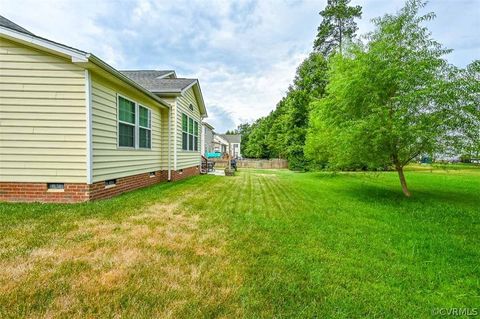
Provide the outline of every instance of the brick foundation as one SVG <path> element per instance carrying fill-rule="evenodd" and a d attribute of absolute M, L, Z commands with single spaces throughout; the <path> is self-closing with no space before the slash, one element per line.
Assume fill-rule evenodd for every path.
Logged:
<path fill-rule="evenodd" d="M 76 183 L 65 184 L 63 191 L 49 190 L 47 188 L 47 183 L 28 183 L 6 182 L 0 182 L 0 201 L 19 202 L 47 202 L 51 203 L 68 202 L 66 203 L 80 202 L 88 200 L 88 184 Z"/>
<path fill-rule="evenodd" d="M 90 185 L 89 194 L 89 200 L 103 199 L 113 197 L 122 193 L 137 189 L 155 184 L 161 182 L 166 182 L 168 179 L 168 171 L 156 171 L 154 176 L 151 177 L 149 173 L 146 173 L 135 175 L 119 178 L 117 178 L 115 186 L 105 186 L 105 181 L 97 182 Z"/>
<path fill-rule="evenodd" d="M 176 181 L 187 178 L 193 176 L 199 175 L 200 173 L 200 171 L 199 166 L 194 166 L 192 167 L 186 168 L 182 170 L 172 171 L 171 174 L 171 181 Z"/>
<path fill-rule="evenodd" d="M 34 202 L 57 203 L 70 203 L 109 198 L 120 194 L 126 192 L 169 180 L 167 171 L 156 171 L 154 177 L 147 173 L 119 178 L 117 178 L 115 186 L 105 186 L 105 181 L 97 182 L 90 185 L 79 183 L 64 183 L 64 191 L 50 190 L 47 189 L 47 183 L 4 182 L 0 182 L 0 201 L 15 202 Z M 192 176 L 199 175 L 200 172 L 199 167 L 195 166 L 180 170 L 171 172 L 171 181 L 177 181 Z"/>

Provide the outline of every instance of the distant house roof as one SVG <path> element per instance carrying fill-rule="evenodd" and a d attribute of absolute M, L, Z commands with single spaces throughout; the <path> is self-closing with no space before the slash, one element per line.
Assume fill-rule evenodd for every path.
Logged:
<path fill-rule="evenodd" d="M 211 130 L 214 130 L 214 127 L 208 123 L 206 122 L 202 122 L 202 124 Z"/>
<path fill-rule="evenodd" d="M 224 135 L 214 134 L 213 141 L 219 144 L 224 145 L 228 145 L 229 142 L 222 136 Z"/>
<path fill-rule="evenodd" d="M 226 140 L 230 143 L 241 143 L 241 135 L 239 134 L 219 134 L 222 138 Z"/>
<path fill-rule="evenodd" d="M 35 35 L 34 34 L 20 26 L 13 22 L 0 15 L 0 26 L 2 26 L 13 30 L 31 35 Z"/>

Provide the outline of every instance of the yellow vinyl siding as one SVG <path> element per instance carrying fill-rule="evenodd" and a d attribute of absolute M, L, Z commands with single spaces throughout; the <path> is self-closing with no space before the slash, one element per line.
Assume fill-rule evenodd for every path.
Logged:
<path fill-rule="evenodd" d="M 15 182 L 49 182 L 86 183 L 86 105 L 84 69 L 75 65 L 69 60 L 4 39 L 0 39 L 0 181 Z"/>
<path fill-rule="evenodd" d="M 177 156 L 177 170 L 190 167 L 199 165 L 201 157 L 200 158 L 201 151 L 188 151 L 182 150 L 182 115 L 183 113 L 192 118 L 198 122 L 199 132 L 199 150 L 201 145 L 200 136 L 201 122 L 201 118 L 199 108 L 195 96 L 194 92 L 192 87 L 185 92 L 183 96 L 178 97 L 176 101 L 177 113 L 177 134 L 176 138 Z M 193 106 L 193 111 L 188 107 L 191 103 Z"/>
<path fill-rule="evenodd" d="M 161 160 L 161 164 L 162 170 L 168 170 L 169 166 L 168 164 L 169 152 L 169 135 L 168 122 L 172 127 L 173 120 L 169 121 L 168 117 L 172 114 L 167 110 L 163 110 L 161 114 L 161 120 L 162 124 L 161 129 L 161 153 L 162 155 Z M 173 147 L 170 150 L 170 161 L 171 165 L 170 168 L 173 169 Z M 173 126 L 171 129 L 170 136 L 173 136 Z"/>
<path fill-rule="evenodd" d="M 161 114 L 167 110 L 161 110 L 157 103 L 134 90 L 119 86 L 93 73 L 92 76 L 92 131 L 93 153 L 93 182 L 95 182 L 144 173 L 163 169 L 161 165 L 162 160 L 165 155 L 162 152 L 161 130 L 162 120 Z M 117 146 L 117 93 L 148 108 L 151 110 L 151 150 L 123 148 Z"/>
<path fill-rule="evenodd" d="M 162 154 L 161 163 L 162 170 L 168 170 L 169 166 L 168 164 L 169 150 L 170 146 L 170 169 L 173 170 L 174 168 L 174 147 L 173 143 L 170 143 L 169 139 L 174 140 L 174 127 L 176 122 L 174 118 L 175 115 L 174 112 L 176 98 L 166 97 L 161 98 L 171 106 L 170 110 L 163 110 L 162 115 L 161 142 L 161 149 Z M 168 123 L 170 123 L 170 137 L 169 132 Z"/>

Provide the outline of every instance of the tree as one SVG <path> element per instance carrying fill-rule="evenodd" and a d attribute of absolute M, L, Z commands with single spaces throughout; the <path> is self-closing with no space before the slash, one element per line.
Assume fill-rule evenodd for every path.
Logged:
<path fill-rule="evenodd" d="M 243 150 L 243 154 L 247 157 L 254 158 L 270 158 L 270 152 L 267 146 L 267 142 L 268 128 L 271 122 L 268 117 L 264 117 L 259 119 L 252 124 L 252 130 L 248 138 L 248 143 Z"/>
<path fill-rule="evenodd" d="M 350 0 L 328 0 L 326 8 L 319 13 L 323 18 L 318 30 L 317 36 L 314 42 L 314 50 L 321 53 L 325 57 L 329 56 L 338 48 L 342 53 L 342 48 L 345 40 L 352 39 L 358 29 L 356 22 L 353 20 L 356 18 L 361 18 L 362 10 L 361 6 L 349 6 Z"/>
<path fill-rule="evenodd" d="M 317 53 L 312 53 L 302 63 L 297 70 L 296 76 L 285 97 L 277 103 L 275 110 L 264 118 L 258 120 L 250 126 L 248 132 L 242 134 L 242 147 L 243 153 L 246 157 L 263 158 L 274 158 L 278 157 L 288 159 L 290 168 L 297 170 L 301 170 L 305 169 L 307 164 L 305 159 L 304 152 L 305 136 L 308 125 L 309 111 L 309 105 L 312 100 L 322 97 L 325 93 L 325 88 L 327 81 L 327 62 L 321 54 Z"/>
<path fill-rule="evenodd" d="M 457 93 L 461 95 L 458 103 L 465 105 L 464 109 L 465 114 L 459 121 L 459 127 L 457 131 L 464 142 L 459 145 L 464 147 L 463 153 L 468 155 L 470 158 L 474 157 L 478 159 L 480 156 L 480 60 L 475 60 L 467 66 L 466 70 L 461 70 L 460 81 L 461 85 L 457 87 Z"/>
<path fill-rule="evenodd" d="M 458 90 L 462 85 L 455 68 L 451 67 L 443 57 L 449 50 L 444 49 L 441 44 L 432 39 L 429 31 L 421 23 L 434 18 L 433 12 L 419 17 L 418 10 L 424 6 L 422 1 L 411 0 L 395 15 L 388 15 L 375 19 L 376 29 L 368 37 L 369 42 L 366 46 L 354 45 L 343 55 L 337 55 L 332 58 L 329 81 L 326 98 L 314 104 L 315 111 L 311 113 L 310 125 L 306 150 L 310 157 L 327 159 L 334 166 L 341 167 L 350 163 L 364 163 L 371 168 L 376 168 L 392 165 L 398 173 L 403 192 L 406 196 L 410 196 L 403 170 L 404 166 L 419 155 L 441 152 L 448 148 L 457 147 L 458 132 L 478 129 L 470 124 L 475 121 L 466 121 L 474 115 L 465 101 L 470 100 L 470 96 L 459 96 Z M 464 127 L 459 131 L 459 122 L 464 122 Z M 459 90 L 464 94 L 469 90 Z"/>

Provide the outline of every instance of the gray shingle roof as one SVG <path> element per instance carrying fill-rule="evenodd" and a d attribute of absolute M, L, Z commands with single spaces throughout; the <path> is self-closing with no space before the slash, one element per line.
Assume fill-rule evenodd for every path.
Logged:
<path fill-rule="evenodd" d="M 121 72 L 126 75 L 130 78 L 134 80 L 152 79 L 157 78 L 162 78 L 167 75 L 174 73 L 175 73 L 174 70 L 122 70 Z"/>
<path fill-rule="evenodd" d="M 241 135 L 239 134 L 219 134 L 222 138 L 226 139 L 228 142 L 233 143 L 241 143 Z"/>
<path fill-rule="evenodd" d="M 13 30 L 31 35 L 35 35 L 34 34 L 18 25 L 4 17 L 0 15 L 0 26 L 8 28 Z"/>
<path fill-rule="evenodd" d="M 174 78 L 157 78 L 160 76 L 166 74 L 167 71 L 162 71 L 147 70 L 143 71 L 120 71 L 125 75 L 139 84 L 150 91 L 156 93 L 180 93 L 181 91 L 197 81 L 196 79 Z"/>

